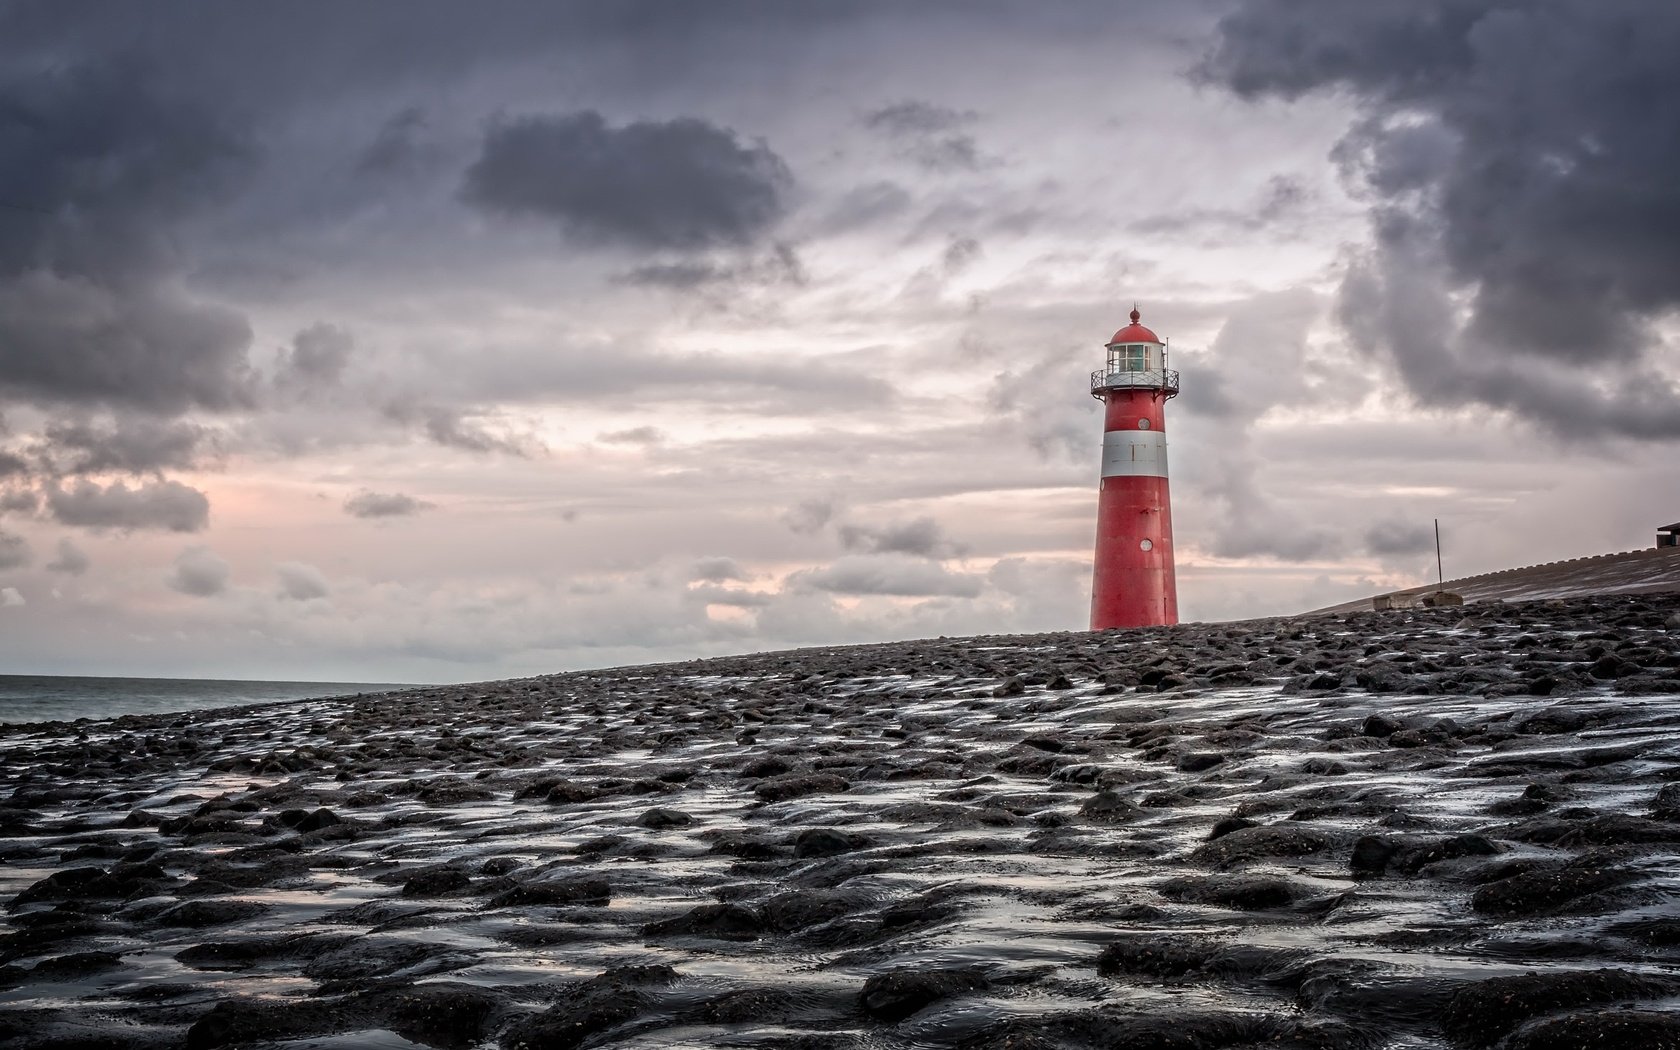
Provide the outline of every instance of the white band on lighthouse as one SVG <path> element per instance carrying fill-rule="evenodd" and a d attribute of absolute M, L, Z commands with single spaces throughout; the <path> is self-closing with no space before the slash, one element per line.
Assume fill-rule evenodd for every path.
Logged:
<path fill-rule="evenodd" d="M 1166 437 L 1162 431 L 1117 430 L 1104 433 L 1101 477 L 1140 476 L 1167 478 L 1168 474 Z"/>

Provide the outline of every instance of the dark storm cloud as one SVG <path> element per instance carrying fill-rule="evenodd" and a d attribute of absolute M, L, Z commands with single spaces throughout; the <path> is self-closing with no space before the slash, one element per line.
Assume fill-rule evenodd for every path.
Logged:
<path fill-rule="evenodd" d="M 34 514 L 40 505 L 40 497 L 33 489 L 7 489 L 0 491 L 0 514 L 11 513 Z"/>
<path fill-rule="evenodd" d="M 52 484 L 44 491 L 48 515 L 61 524 L 94 529 L 133 530 L 160 530 L 176 532 L 196 532 L 208 527 L 209 502 L 202 492 L 174 480 L 147 481 L 132 488 L 120 481 L 104 486 L 84 479 L 67 488 Z"/>
<path fill-rule="evenodd" d="M 1249 0 L 1223 21 L 1200 75 L 1248 98 L 1294 98 L 1312 91 L 1342 90 L 1354 99 L 1362 114 L 1335 151 L 1345 174 L 1371 201 L 1376 250 L 1354 266 L 1342 291 L 1341 315 L 1361 347 L 1388 358 L 1420 401 L 1446 406 L 1485 405 L 1510 411 L 1563 435 L 1680 436 L 1680 398 L 1652 365 L 1653 323 L 1680 307 L 1680 62 L 1680 6 L 1621 0 L 1400 0 L 1354 4 L 1325 0 Z"/>
<path fill-rule="evenodd" d="M 118 59 L 48 66 L 47 71 L 0 73 L 0 200 L 10 206 L 0 210 L 0 396 L 46 403 L 99 403 L 175 413 L 193 406 L 224 409 L 248 403 L 248 328 L 242 316 L 195 300 L 172 283 L 182 264 L 170 232 L 176 222 L 231 193 L 249 167 L 250 152 L 242 137 L 195 102 L 167 95 L 143 66 Z"/>
<path fill-rule="evenodd" d="M 586 111 L 566 115 L 521 117 L 497 121 L 486 133 L 481 154 L 466 174 L 462 196 L 473 205 L 505 216 L 550 218 L 581 239 L 656 249 L 690 249 L 751 243 L 781 216 L 792 178 L 784 162 L 763 143 L 743 144 L 734 133 L 693 117 L 610 126 L 598 112 Z"/>
<path fill-rule="evenodd" d="M 214 431 L 186 421 L 162 421 L 147 417 L 119 418 L 105 424 L 82 421 L 59 421 L 46 424 L 42 441 L 31 449 L 38 455 L 40 472 L 51 477 L 106 473 L 149 474 L 171 469 L 191 469 L 199 465 L 215 443 Z"/>
<path fill-rule="evenodd" d="M 371 519 L 406 516 L 411 516 L 434 507 L 432 503 L 402 493 L 378 493 L 368 490 L 362 490 L 347 499 L 343 506 L 345 513 L 358 518 Z"/>
<path fill-rule="evenodd" d="M 972 170 L 983 163 L 976 140 L 966 129 L 978 119 L 974 112 L 960 111 L 918 100 L 906 100 L 883 107 L 866 114 L 863 120 L 865 126 L 885 136 L 906 156 L 922 167 L 931 171 Z"/>
<path fill-rule="evenodd" d="M 301 331 L 295 336 L 291 346 L 282 352 L 274 380 L 276 388 L 290 394 L 306 394 L 334 386 L 340 381 L 350 361 L 354 348 L 354 340 L 345 330 L 331 324 L 317 323 Z"/>

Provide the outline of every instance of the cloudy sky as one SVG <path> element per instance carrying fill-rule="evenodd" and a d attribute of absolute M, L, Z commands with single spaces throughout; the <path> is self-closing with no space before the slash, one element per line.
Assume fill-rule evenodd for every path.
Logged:
<path fill-rule="evenodd" d="M 1433 569 L 1431 518 L 1442 519 L 1450 575 L 1647 545 L 1654 527 L 1679 518 L 1680 8 L 1647 0 L 1226 0 L 1222 2 L 663 2 L 103 2 L 0 0 L 0 671 L 443 682 L 787 646 L 1085 625 L 1101 421 L 1086 380 L 1134 300 L 1171 346 L 1185 392 L 1169 408 L 1181 613 L 1202 620 L 1294 612 L 1425 579 Z"/>

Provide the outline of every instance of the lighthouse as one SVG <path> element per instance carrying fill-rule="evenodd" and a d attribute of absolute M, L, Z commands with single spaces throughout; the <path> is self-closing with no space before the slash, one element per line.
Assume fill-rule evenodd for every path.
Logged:
<path fill-rule="evenodd" d="M 1091 394 L 1105 404 L 1105 415 L 1090 625 L 1092 630 L 1178 623 L 1164 410 L 1166 402 L 1178 393 L 1179 374 L 1167 368 L 1167 344 L 1141 323 L 1140 311 L 1133 307 L 1129 323 L 1106 344 L 1106 363 L 1091 375 Z"/>

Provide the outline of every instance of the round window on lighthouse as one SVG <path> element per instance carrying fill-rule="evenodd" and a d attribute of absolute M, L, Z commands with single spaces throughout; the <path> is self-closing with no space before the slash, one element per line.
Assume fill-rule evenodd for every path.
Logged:
<path fill-rule="evenodd" d="M 1151 539 L 1145 538 L 1140 541 L 1140 550 L 1147 552 L 1153 550 L 1153 543 Z"/>
<path fill-rule="evenodd" d="M 1149 430 L 1151 427 L 1151 421 L 1147 418 L 1140 418 L 1137 425 L 1139 430 Z"/>

